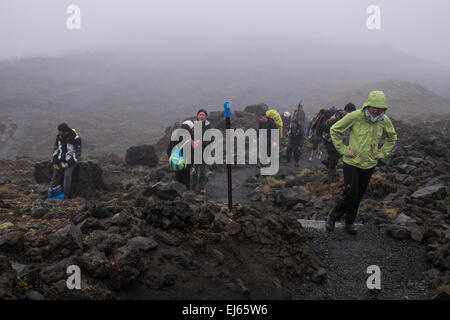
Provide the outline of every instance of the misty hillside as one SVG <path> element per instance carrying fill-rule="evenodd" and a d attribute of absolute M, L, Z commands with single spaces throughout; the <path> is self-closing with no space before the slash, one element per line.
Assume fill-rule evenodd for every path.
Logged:
<path fill-rule="evenodd" d="M 83 138 L 85 155 L 100 155 L 111 152 L 123 155 L 129 146 L 155 142 L 163 135 L 165 126 L 192 116 L 200 107 L 212 111 L 222 110 L 223 100 L 231 100 L 233 110 L 243 110 L 248 104 L 263 103 L 280 111 L 294 110 L 299 98 L 303 99 L 307 116 L 311 117 L 321 108 L 335 106 L 342 107 L 350 100 L 360 107 L 371 90 L 385 90 L 390 108 L 388 113 L 395 118 L 403 119 L 431 113 L 449 113 L 450 100 L 442 97 L 430 90 L 428 85 L 435 83 L 434 90 L 450 85 L 450 75 L 431 62 L 427 63 L 389 48 L 372 48 L 370 56 L 364 54 L 366 48 L 325 45 L 318 42 L 302 42 L 301 46 L 286 39 L 277 39 L 272 46 L 264 47 L 256 43 L 238 43 L 225 54 L 212 45 L 199 52 L 194 43 L 184 48 L 182 54 L 157 47 L 152 51 L 130 52 L 102 52 L 63 56 L 41 57 L 0 62 L 0 106 L 3 118 L 14 117 L 20 126 L 19 139 L 9 154 L 47 158 L 54 140 L 57 123 L 66 122 L 78 130 Z"/>
<path fill-rule="evenodd" d="M 347 103 L 351 101 L 358 107 L 362 106 L 367 99 L 368 93 L 373 90 L 380 90 L 385 92 L 388 108 L 388 115 L 400 120 L 421 116 L 425 118 L 433 115 L 450 113 L 450 99 L 444 98 L 431 91 L 419 84 L 402 81 L 386 81 L 373 83 L 352 90 L 348 90 L 337 92 L 324 92 L 310 97 L 312 110 L 316 110 L 325 107 L 330 107 L 334 105 L 341 109 Z"/>

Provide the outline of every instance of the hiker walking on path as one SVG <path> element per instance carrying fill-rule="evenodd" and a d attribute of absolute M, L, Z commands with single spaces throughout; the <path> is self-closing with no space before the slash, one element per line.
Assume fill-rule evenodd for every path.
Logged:
<path fill-rule="evenodd" d="M 295 165 L 298 168 L 301 154 L 301 148 L 303 144 L 304 138 L 304 133 L 297 120 L 291 120 L 290 127 L 288 133 L 287 132 L 288 138 L 288 144 L 286 156 L 285 164 L 289 164 L 292 154 L 294 155 Z"/>
<path fill-rule="evenodd" d="M 283 124 L 283 128 L 290 128 L 290 124 L 292 119 L 291 119 L 292 117 L 290 113 L 290 112 L 287 111 L 283 113 L 282 120 Z M 287 138 L 288 135 L 288 131 L 290 130 L 285 130 L 285 134 Z"/>
<path fill-rule="evenodd" d="M 18 128 L 17 123 L 13 120 L 12 120 L 9 127 L 8 132 L 8 139 L 11 140 L 15 140 L 16 136 L 16 132 Z"/>
<path fill-rule="evenodd" d="M 311 122 L 308 128 L 308 138 L 310 141 L 312 145 L 310 156 L 308 160 L 310 162 L 312 162 L 315 157 L 317 157 L 317 159 L 321 159 L 322 153 L 319 146 L 321 142 L 321 137 L 316 134 L 311 128 L 312 122 Z"/>
<path fill-rule="evenodd" d="M 322 135 L 325 128 L 325 122 L 329 119 L 338 111 L 334 106 L 329 109 L 322 109 L 316 114 L 314 116 L 309 126 L 308 130 L 308 134 L 311 139 L 313 146 L 309 160 L 311 162 L 315 155 L 320 161 L 322 154 L 322 150 L 321 152 L 319 146 L 322 141 Z"/>
<path fill-rule="evenodd" d="M 202 164 L 193 164 L 192 173 L 192 189 L 196 192 L 204 192 L 204 189 L 207 182 L 206 170 L 207 168 L 206 164 L 204 164 L 202 159 Z M 203 136 L 206 130 L 211 129 L 211 124 L 207 119 L 208 115 L 207 111 L 201 108 L 197 113 L 197 121 L 202 121 L 202 132 L 201 130 L 202 141 L 196 141 L 196 144 L 202 144 L 198 146 L 202 151 L 202 155 L 203 157 L 203 152 L 206 147 L 212 141 L 203 141 Z"/>
<path fill-rule="evenodd" d="M 190 183 L 191 182 L 190 175 L 191 177 L 192 164 L 188 163 L 184 160 L 183 149 L 183 145 L 178 148 L 180 149 L 174 149 L 175 146 L 180 143 L 184 140 L 191 145 L 191 160 L 193 159 L 194 149 L 195 144 L 192 138 L 193 134 L 194 124 L 191 120 L 187 120 L 182 123 L 180 128 L 188 131 L 186 138 L 181 135 L 178 141 L 170 141 L 167 148 L 167 154 L 169 158 L 170 162 L 171 168 L 175 170 L 175 177 L 177 181 L 185 185 L 188 190 L 192 189 L 191 188 Z M 172 165 L 172 159 L 174 163 Z M 173 154 L 178 153 L 180 154 Z"/>
<path fill-rule="evenodd" d="M 334 179 L 338 175 L 336 169 L 337 164 L 341 156 L 335 147 L 332 141 L 330 133 L 330 129 L 334 124 L 340 120 L 349 113 L 357 110 L 353 103 L 350 102 L 345 106 L 343 110 L 339 110 L 325 122 L 324 131 L 323 129 L 322 135 L 323 143 L 327 151 L 328 157 L 321 162 L 328 168 L 328 174 L 330 179 Z"/>
<path fill-rule="evenodd" d="M 57 128 L 58 132 L 53 150 L 53 175 L 50 183 L 49 196 L 53 194 L 50 192 L 56 188 L 60 188 L 62 180 L 64 180 L 63 185 L 64 198 L 70 198 L 71 179 L 73 171 L 78 161 L 80 160 L 82 148 L 81 143 L 81 139 L 75 129 L 70 128 L 66 123 L 62 123 Z"/>
<path fill-rule="evenodd" d="M 259 116 L 259 125 L 257 133 L 258 139 L 259 137 L 259 130 L 263 129 L 267 129 L 267 154 L 270 158 L 271 154 L 271 139 L 272 129 L 279 129 L 276 124 L 274 120 L 272 118 L 268 117 L 266 112 L 262 112 Z"/>
<path fill-rule="evenodd" d="M 385 94 L 381 91 L 372 91 L 368 97 L 362 108 L 349 114 L 334 124 L 330 130 L 332 141 L 336 149 L 343 157 L 344 188 L 342 197 L 337 202 L 336 206 L 330 211 L 325 225 L 327 230 L 331 232 L 334 230 L 335 222 L 345 214 L 345 228 L 347 232 L 353 235 L 357 234 L 354 224 L 360 202 L 370 181 L 373 171 L 379 160 L 387 156 L 394 146 L 397 139 L 397 135 L 391 121 L 385 113 L 387 109 Z M 350 137 L 349 146 L 344 146 L 341 135 L 348 129 Z M 384 144 L 380 150 L 378 146 L 383 133 L 386 135 Z"/>
<path fill-rule="evenodd" d="M 306 117 L 305 113 L 303 109 L 302 99 L 300 99 L 298 103 L 297 109 L 294 112 L 292 116 L 292 120 L 297 120 L 304 133 L 304 135 L 305 137 L 307 133 L 306 126 Z"/>

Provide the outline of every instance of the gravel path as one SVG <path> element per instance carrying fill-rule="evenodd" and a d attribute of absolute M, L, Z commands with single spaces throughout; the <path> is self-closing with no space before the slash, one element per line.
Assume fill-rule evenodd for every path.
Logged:
<path fill-rule="evenodd" d="M 306 289 L 307 295 L 304 299 L 429 299 L 429 291 L 422 277 L 422 273 L 430 268 L 425 260 L 425 248 L 416 243 L 409 241 L 397 241 L 382 234 L 375 225 L 367 224 L 358 227 L 358 236 L 350 236 L 341 228 L 337 228 L 331 234 L 325 231 L 313 229 L 308 229 L 313 237 L 309 245 L 311 250 L 323 263 L 324 267 L 327 271 L 327 278 L 322 284 L 308 283 Z M 370 274 L 366 273 L 369 265 L 376 265 L 380 267 L 381 273 L 381 291 L 374 293 L 367 289 L 366 282 Z"/>
<path fill-rule="evenodd" d="M 309 244 L 311 250 L 321 261 L 327 272 L 327 276 L 324 282 L 304 284 L 305 299 L 428 299 L 430 293 L 422 277 L 422 273 L 430 268 L 426 261 L 424 247 L 410 241 L 399 241 L 388 237 L 379 231 L 377 227 L 369 224 L 359 226 L 357 236 L 351 236 L 339 227 L 332 233 L 316 229 L 308 229 L 311 233 L 312 238 Z M 247 195 L 253 190 L 245 183 L 249 177 L 254 176 L 260 171 L 255 165 L 233 169 L 233 202 L 248 206 L 251 202 Z M 227 185 L 226 168 L 215 171 L 210 177 L 206 188 L 208 197 L 216 201 L 227 202 Z M 371 265 L 378 265 L 381 270 L 381 291 L 374 292 L 367 289 L 366 282 L 369 276 L 366 268 Z M 303 168 L 320 166 L 320 161 L 309 162 L 305 160 L 307 155 L 303 154 L 299 169 L 292 164 L 288 166 L 282 164 L 280 170 L 286 174 L 294 174 Z"/>

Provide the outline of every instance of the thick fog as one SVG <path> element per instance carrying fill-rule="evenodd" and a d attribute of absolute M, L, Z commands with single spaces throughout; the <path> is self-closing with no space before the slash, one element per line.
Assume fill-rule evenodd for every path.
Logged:
<path fill-rule="evenodd" d="M 395 0 L 317 0 L 313 1 L 275 0 L 48 0 L 0 0 L 0 122 L 9 117 L 15 118 L 21 129 L 18 135 L 39 137 L 40 145 L 22 140 L 14 147 L 17 154 L 45 155 L 53 137 L 55 124 L 66 121 L 83 132 L 84 140 L 93 152 L 122 152 L 131 145 L 153 142 L 164 133 L 164 127 L 192 116 L 200 108 L 215 111 L 221 110 L 224 100 L 231 101 L 234 110 L 243 110 L 247 105 L 263 103 L 280 111 L 293 110 L 302 98 L 309 118 L 322 107 L 341 106 L 351 100 L 360 107 L 371 90 L 379 89 L 386 92 L 391 115 L 399 119 L 425 114 L 449 112 L 450 107 L 450 25 L 447 18 L 450 8 L 448 0 L 417 1 Z M 372 6 L 376 6 L 381 12 L 368 10 Z"/>
<path fill-rule="evenodd" d="M 219 48 L 225 55 L 241 43 L 251 43 L 263 46 L 271 46 L 274 39 L 287 39 L 294 44 L 300 46 L 309 39 L 325 43 L 337 43 L 349 46 L 357 44 L 371 47 L 384 46 L 392 47 L 420 58 L 450 67 L 450 25 L 448 21 L 450 2 L 446 0 L 394 0 L 313 0 L 301 1 L 295 0 L 103 0 L 0 0 L 0 59 L 7 59 L 40 55 L 50 55 L 102 50 L 119 49 L 177 50 L 180 54 L 185 50 L 194 50 L 201 52 L 204 46 Z M 70 5 L 77 5 L 81 10 L 81 30 L 67 30 L 66 22 L 70 15 L 66 11 Z M 381 30 L 368 30 L 366 23 L 370 15 L 366 11 L 369 5 L 377 5 L 381 10 Z"/>

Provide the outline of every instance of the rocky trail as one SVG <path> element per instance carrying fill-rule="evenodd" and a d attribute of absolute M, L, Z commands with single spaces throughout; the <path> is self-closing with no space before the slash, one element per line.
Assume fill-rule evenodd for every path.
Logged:
<path fill-rule="evenodd" d="M 419 125 L 414 127 L 398 122 L 393 122 L 399 134 L 399 143 L 390 156 L 379 163 L 358 212 L 359 235 L 351 237 L 338 226 L 333 233 L 324 232 L 323 222 L 341 192 L 342 182 L 342 164 L 338 165 L 339 180 L 328 181 L 325 169 L 318 160 L 308 163 L 307 145 L 304 149 L 300 166 L 280 164 L 278 174 L 271 176 L 261 176 L 256 166 L 235 167 L 233 171 L 234 205 L 231 211 L 226 206 L 226 168 L 211 168 L 206 194 L 196 194 L 174 180 L 174 173 L 169 170 L 164 150 L 172 127 L 166 128 L 166 136 L 154 145 L 138 146 L 138 166 L 112 154 L 90 159 L 79 164 L 74 172 L 74 198 L 69 200 L 42 202 L 52 165 L 47 162 L 39 163 L 30 158 L 0 159 L 0 299 L 294 299 L 439 299 L 448 297 L 450 292 L 450 165 L 448 159 L 449 138 L 438 130 L 424 132 Z M 234 115 L 236 126 L 247 128 L 255 125 L 255 116 L 264 106 L 257 105 Z M 369 265 L 378 265 L 381 270 L 381 291 L 371 295 L 366 286 Z M 68 290 L 66 268 L 71 265 L 78 265 L 82 273 L 81 290 Z M 209 118 L 218 124 L 223 122 L 221 113 L 212 113 Z M 285 143 L 281 142 L 281 155 L 285 153 Z M 437 121 L 432 127 L 442 128 Z"/>
<path fill-rule="evenodd" d="M 426 260 L 426 253 L 424 247 L 416 243 L 408 243 L 400 242 L 389 237 L 371 223 L 364 224 L 357 223 L 359 234 L 354 237 L 344 232 L 342 223 L 336 223 L 336 230 L 332 233 L 328 233 L 324 227 L 324 220 L 298 219 L 302 226 L 310 233 L 311 239 L 308 244 L 312 253 L 319 258 L 321 264 L 327 272 L 326 278 L 322 283 L 311 282 L 305 286 L 305 299 L 427 299 L 431 293 L 421 275 L 431 267 Z M 246 181 L 259 174 L 259 168 L 246 166 L 233 169 L 233 201 L 242 205 L 251 205 L 251 194 L 254 188 Z M 227 195 L 226 191 L 227 181 L 227 173 L 226 169 L 217 170 L 209 177 L 206 189 L 208 197 L 215 201 L 227 203 Z M 378 291 L 369 290 L 366 285 L 366 280 L 371 275 L 365 272 L 370 265 L 379 265 L 382 275 L 382 290 Z M 309 153 L 304 152 L 299 169 L 292 164 L 281 164 L 280 170 L 281 174 L 298 174 L 302 169 L 309 168 L 318 169 L 321 161 L 310 162 L 306 160 Z"/>
<path fill-rule="evenodd" d="M 342 227 L 337 226 L 333 233 L 328 233 L 325 229 L 307 228 L 311 233 L 312 239 L 309 244 L 312 253 L 317 256 L 327 271 L 327 278 L 320 284 L 310 283 L 307 287 L 305 299 L 397 299 L 428 299 L 431 295 L 422 274 L 431 267 L 426 261 L 426 253 L 424 248 L 418 244 L 400 242 L 386 236 L 375 226 L 369 223 L 358 225 L 358 236 L 348 235 Z M 369 290 L 366 285 L 366 281 L 371 274 L 366 273 L 367 268 L 373 264 L 381 268 L 381 291 L 375 291 Z"/>

